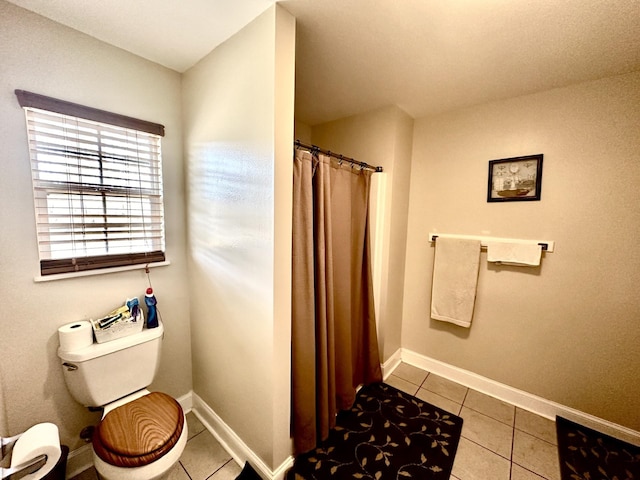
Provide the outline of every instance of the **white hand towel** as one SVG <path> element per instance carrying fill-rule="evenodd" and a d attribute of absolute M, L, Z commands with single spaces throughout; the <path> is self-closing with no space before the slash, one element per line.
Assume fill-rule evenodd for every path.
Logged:
<path fill-rule="evenodd" d="M 463 327 L 470 328 L 475 301 L 479 268 L 481 243 L 476 240 L 438 237 L 436 244 L 433 275 L 431 307 L 431 315 L 433 319 L 450 322 Z"/>
<path fill-rule="evenodd" d="M 540 266 L 542 247 L 536 244 L 526 244 L 502 242 L 487 242 L 487 261 L 516 266 Z"/>

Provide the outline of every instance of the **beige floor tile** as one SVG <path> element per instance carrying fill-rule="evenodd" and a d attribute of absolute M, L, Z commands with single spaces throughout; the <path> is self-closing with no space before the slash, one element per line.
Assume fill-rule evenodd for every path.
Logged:
<path fill-rule="evenodd" d="M 212 476 L 207 480 L 235 480 L 238 475 L 240 474 L 242 469 L 236 464 L 234 460 L 230 460 Z"/>
<path fill-rule="evenodd" d="M 231 459 L 231 457 L 208 431 L 204 431 L 189 441 L 179 461 L 185 469 L 192 480 L 203 480 L 207 478 Z"/>
<path fill-rule="evenodd" d="M 557 445 L 557 441 L 556 426 L 554 421 L 548 419 L 522 409 L 516 407 L 515 424 L 515 428 L 530 434 L 555 445 Z"/>
<path fill-rule="evenodd" d="M 393 374 L 385 380 L 385 383 L 402 391 L 411 395 L 415 396 L 419 386 L 401 378 Z"/>
<path fill-rule="evenodd" d="M 470 388 L 464 402 L 464 406 L 489 416 L 499 421 L 513 427 L 515 414 L 515 407 L 499 400 L 471 389 Z"/>
<path fill-rule="evenodd" d="M 162 480 L 190 480 L 186 472 L 180 463 L 176 461 L 176 463 L 162 478 Z M 96 471 L 94 467 L 90 467 L 90 468 L 71 478 L 71 480 L 98 480 L 98 476 Z"/>
<path fill-rule="evenodd" d="M 512 464 L 511 476 L 511 480 L 543 480 L 543 478 L 515 464 Z"/>
<path fill-rule="evenodd" d="M 194 437 L 198 434 L 205 430 L 205 427 L 196 416 L 192 411 L 186 415 L 187 420 L 188 434 L 188 440 Z"/>
<path fill-rule="evenodd" d="M 396 369 L 395 368 L 392 374 L 400 378 L 416 385 L 421 386 L 428 374 L 428 372 L 411 365 L 404 363 L 400 363 Z"/>
<path fill-rule="evenodd" d="M 519 430 L 515 430 L 512 462 L 549 480 L 560 480 L 560 475 L 557 448 L 557 446 L 528 434 Z"/>
<path fill-rule="evenodd" d="M 464 419 L 462 432 L 462 436 L 510 460 L 511 456 L 513 433 L 513 428 L 490 417 L 463 406 L 460 415 Z"/>
<path fill-rule="evenodd" d="M 509 480 L 510 474 L 510 462 L 504 458 L 488 450 L 465 438 L 461 438 L 454 463 L 452 473 L 454 477 L 460 480 Z"/>
<path fill-rule="evenodd" d="M 422 387 L 428 390 L 450 399 L 457 403 L 462 404 L 467 393 L 467 388 L 457 383 L 437 375 L 430 373 L 422 385 Z"/>
<path fill-rule="evenodd" d="M 189 480 L 189 477 L 184 468 L 178 461 L 161 480 Z"/>
<path fill-rule="evenodd" d="M 459 415 L 461 405 L 449 399 L 428 390 L 420 388 L 415 396 L 420 399 L 425 401 L 433 405 L 456 415 Z"/>

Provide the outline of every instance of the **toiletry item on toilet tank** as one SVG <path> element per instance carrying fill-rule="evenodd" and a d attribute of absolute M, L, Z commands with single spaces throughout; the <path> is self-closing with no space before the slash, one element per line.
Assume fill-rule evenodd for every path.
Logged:
<path fill-rule="evenodd" d="M 147 328 L 156 328 L 158 325 L 157 309 L 156 307 L 157 301 L 153 293 L 152 288 L 147 288 L 145 296 L 145 303 L 147 307 Z"/>

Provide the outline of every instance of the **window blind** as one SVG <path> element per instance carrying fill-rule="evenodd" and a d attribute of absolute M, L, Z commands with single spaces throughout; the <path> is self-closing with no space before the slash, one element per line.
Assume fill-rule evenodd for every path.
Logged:
<path fill-rule="evenodd" d="M 161 138 L 158 134 L 23 105 L 25 109 L 33 185 L 37 234 L 42 275 L 163 261 L 165 248 L 161 156 Z"/>

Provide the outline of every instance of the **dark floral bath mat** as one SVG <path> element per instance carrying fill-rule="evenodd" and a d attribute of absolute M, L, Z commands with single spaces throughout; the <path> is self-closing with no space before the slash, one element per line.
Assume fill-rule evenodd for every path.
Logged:
<path fill-rule="evenodd" d="M 628 443 L 575 423 L 561 417 L 556 417 L 556 427 L 557 433 L 561 476 L 562 480 L 640 480 L 640 447 Z"/>
<path fill-rule="evenodd" d="M 287 475 L 287 480 L 355 479 L 390 480 L 402 479 L 449 480 L 462 428 L 463 419 L 383 383 L 363 387 L 358 393 L 352 409 L 338 414 L 336 427 L 330 432 L 329 438 L 317 448 L 298 457 Z"/>

